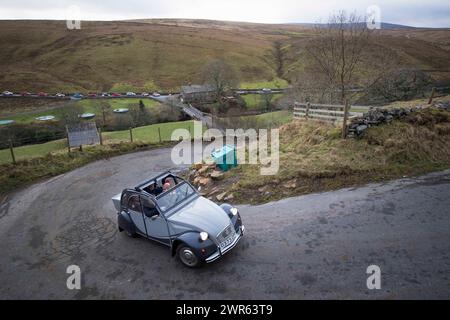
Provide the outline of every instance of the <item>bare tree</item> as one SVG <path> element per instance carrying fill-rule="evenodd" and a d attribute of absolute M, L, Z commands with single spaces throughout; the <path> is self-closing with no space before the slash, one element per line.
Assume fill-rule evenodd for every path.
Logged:
<path fill-rule="evenodd" d="M 329 89 L 340 92 L 340 99 L 343 103 L 346 99 L 347 90 L 356 83 L 356 71 L 363 61 L 364 52 L 369 36 L 369 32 L 362 18 L 353 13 L 348 16 L 344 10 L 339 13 L 332 15 L 326 25 L 316 25 L 315 30 L 316 36 L 307 44 L 306 49 L 307 55 L 313 63 L 313 66 L 319 74 L 323 76 L 325 81 L 328 85 Z"/>
<path fill-rule="evenodd" d="M 264 59 L 274 70 L 278 78 L 283 78 L 285 72 L 285 68 L 288 61 L 288 54 L 287 47 L 279 40 L 273 41 L 272 47 L 264 57 Z"/>
<path fill-rule="evenodd" d="M 212 60 L 203 68 L 202 73 L 202 79 L 206 84 L 211 85 L 214 89 L 217 101 L 222 105 L 222 98 L 225 92 L 233 87 L 238 85 L 237 77 L 233 69 L 229 64 L 222 60 Z"/>
<path fill-rule="evenodd" d="M 80 122 L 80 117 L 79 117 L 83 112 L 83 108 L 77 103 L 70 101 L 66 107 L 65 107 L 61 117 L 62 122 L 66 125 L 72 125 L 76 124 Z"/>
<path fill-rule="evenodd" d="M 101 124 L 103 128 L 107 125 L 107 116 L 110 114 L 111 106 L 107 101 L 102 100 L 100 103 L 100 107 L 102 112 L 102 124 Z"/>
<path fill-rule="evenodd" d="M 265 92 L 261 93 L 261 101 L 262 99 L 266 112 L 271 111 L 273 95 L 271 92 Z"/>

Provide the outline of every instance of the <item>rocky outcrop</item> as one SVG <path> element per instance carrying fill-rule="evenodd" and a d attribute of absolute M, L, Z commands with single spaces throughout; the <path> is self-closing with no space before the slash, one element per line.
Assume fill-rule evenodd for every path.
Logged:
<path fill-rule="evenodd" d="M 191 183 L 197 187 L 200 187 L 200 191 L 202 195 L 208 197 L 210 200 L 222 202 L 234 200 L 234 196 L 232 192 L 226 191 L 223 184 L 219 183 L 224 177 L 224 172 L 223 172 L 217 168 L 215 163 L 211 162 L 205 163 L 197 163 L 191 166 L 191 168 L 188 174 L 188 178 Z"/>
<path fill-rule="evenodd" d="M 439 103 L 435 103 L 434 106 L 435 107 L 442 110 L 450 111 L 450 102 L 437 102 Z"/>

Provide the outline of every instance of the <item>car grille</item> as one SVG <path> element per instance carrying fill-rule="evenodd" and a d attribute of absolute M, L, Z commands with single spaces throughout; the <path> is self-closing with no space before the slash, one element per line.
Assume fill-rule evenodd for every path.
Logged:
<path fill-rule="evenodd" d="M 227 246 L 232 243 L 235 236 L 236 232 L 234 229 L 232 224 L 231 224 L 225 228 L 217 237 L 218 242 L 221 248 L 223 248 Z"/>

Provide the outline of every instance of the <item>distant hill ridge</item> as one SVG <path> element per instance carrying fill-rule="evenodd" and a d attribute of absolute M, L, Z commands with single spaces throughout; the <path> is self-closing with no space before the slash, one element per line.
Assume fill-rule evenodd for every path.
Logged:
<path fill-rule="evenodd" d="M 0 91 L 38 91 L 63 92 L 116 90 L 131 91 L 161 89 L 179 89 L 181 85 L 200 82 L 200 76 L 203 66 L 212 59 L 222 59 L 232 65 L 242 82 L 259 83 L 275 79 L 275 70 L 267 61 L 267 54 L 277 39 L 290 47 L 294 47 L 288 71 L 283 77 L 292 80 L 307 62 L 296 55 L 308 40 L 315 36 L 310 24 L 263 24 L 206 20 L 174 19 L 145 19 L 129 21 L 82 21 L 81 30 L 68 30 L 65 21 L 47 20 L 0 20 Z M 385 23 L 379 35 L 379 45 L 396 52 L 398 56 L 398 67 L 414 67 L 429 71 L 443 83 L 450 83 L 450 74 L 447 70 L 450 62 L 450 29 L 423 29 Z"/>

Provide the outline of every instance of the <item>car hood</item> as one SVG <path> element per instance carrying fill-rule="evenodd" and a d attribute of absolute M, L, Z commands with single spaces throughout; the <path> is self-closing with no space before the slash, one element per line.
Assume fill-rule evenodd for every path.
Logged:
<path fill-rule="evenodd" d="M 228 215 L 223 209 L 213 202 L 201 196 L 186 205 L 168 218 L 169 222 L 186 226 L 188 226 L 198 231 L 206 231 L 211 236 L 215 237 L 230 224 L 231 221 Z"/>

